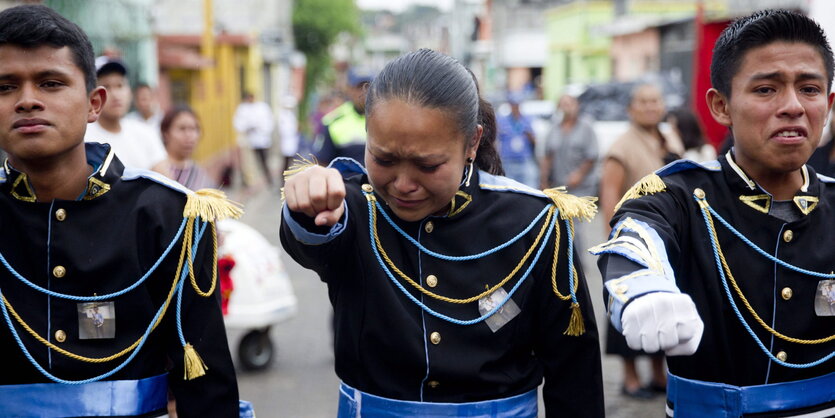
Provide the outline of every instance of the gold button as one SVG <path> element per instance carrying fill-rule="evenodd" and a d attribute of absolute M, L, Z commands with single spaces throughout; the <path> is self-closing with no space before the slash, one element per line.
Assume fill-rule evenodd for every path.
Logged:
<path fill-rule="evenodd" d="M 615 287 L 615 292 L 619 294 L 625 294 L 625 293 L 628 289 L 628 285 L 624 284 L 620 284 Z"/>
<path fill-rule="evenodd" d="M 55 333 L 55 340 L 58 342 L 64 342 L 66 339 L 66 335 L 65 331 L 61 330 L 57 330 Z"/>
<path fill-rule="evenodd" d="M 695 188 L 693 194 L 694 192 L 695 197 L 699 199 L 703 199 L 705 197 L 705 193 L 702 189 L 698 188 Z"/>
<path fill-rule="evenodd" d="M 428 382 L 427 381 L 427 385 L 431 388 L 436 388 L 441 384 L 437 381 L 433 380 Z"/>
<path fill-rule="evenodd" d="M 66 218 L 66 210 L 62 209 L 58 209 L 55 213 L 55 216 L 58 221 L 64 221 Z"/>
<path fill-rule="evenodd" d="M 785 351 L 781 351 L 776 354 L 777 359 L 784 362 L 787 360 L 787 354 Z"/>
<path fill-rule="evenodd" d="M 434 225 L 432 221 L 428 221 L 424 226 L 424 228 L 425 232 L 430 233 L 432 233 L 434 229 Z"/>
<path fill-rule="evenodd" d="M 787 287 L 786 287 L 782 289 L 781 294 L 781 295 L 784 300 L 788 300 L 792 298 L 793 294 L 793 290 L 791 288 Z"/>
<path fill-rule="evenodd" d="M 439 332 L 432 332 L 430 335 L 430 341 L 433 342 L 431 343 L 436 345 L 439 344 L 441 341 L 441 336 Z"/>
<path fill-rule="evenodd" d="M 783 234 L 783 238 L 786 243 L 791 242 L 793 239 L 793 232 L 790 230 L 786 230 Z"/>
<path fill-rule="evenodd" d="M 373 187 L 369 184 L 363 184 L 361 187 L 363 191 L 369 193 L 373 191 Z"/>
<path fill-rule="evenodd" d="M 59 278 L 60 278 L 64 277 L 66 273 L 66 269 L 62 266 L 59 265 L 54 267 L 52 272 L 54 277 Z"/>
<path fill-rule="evenodd" d="M 438 280 L 436 276 L 434 275 L 430 275 L 426 277 L 426 283 L 429 287 L 433 287 L 437 286 Z"/>

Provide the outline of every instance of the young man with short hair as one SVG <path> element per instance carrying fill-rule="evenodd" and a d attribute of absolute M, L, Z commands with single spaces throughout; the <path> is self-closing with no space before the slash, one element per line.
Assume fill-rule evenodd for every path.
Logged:
<path fill-rule="evenodd" d="M 160 132 L 160 126 L 164 113 L 161 109 L 156 98 L 156 93 L 150 85 L 141 81 L 136 86 L 133 93 L 135 110 L 130 112 L 126 116 L 127 119 L 133 119 L 144 123 L 156 132 Z"/>
<path fill-rule="evenodd" d="M 96 85 L 92 48 L 82 29 L 45 6 L 25 5 L 0 12 L 0 146 L 9 153 L 0 176 L 0 253 L 4 262 L 0 270 L 0 316 L 0 350 L 4 360 L 0 376 L 0 416 L 165 416 L 170 387 L 179 417 L 238 416 L 238 393 L 213 276 L 212 214 L 193 208 L 207 205 L 220 213 L 231 209 L 225 200 L 191 192 L 153 173 L 124 167 L 109 145 L 83 142 L 87 124 L 96 121 L 108 96 L 105 89 Z M 101 318 L 108 332 L 89 332 L 89 305 L 106 307 L 107 315 Z"/>
<path fill-rule="evenodd" d="M 713 88 L 706 93 L 712 117 L 732 130 L 735 146 L 717 161 L 701 164 L 678 160 L 641 180 L 624 197 L 612 221 L 613 231 L 609 241 L 593 249 L 604 277 L 611 322 L 624 334 L 630 347 L 651 352 L 662 350 L 668 355 L 669 370 L 667 414 L 676 418 L 714 416 L 835 416 L 835 336 L 835 316 L 816 314 L 814 307 L 818 290 L 835 281 L 835 249 L 826 238 L 835 228 L 835 180 L 818 175 L 805 164 L 820 139 L 832 101 L 833 55 L 822 29 L 810 18 L 788 11 L 761 11 L 732 23 L 716 42 L 711 70 Z"/>
<path fill-rule="evenodd" d="M 133 118 L 126 117 L 132 101 L 132 94 L 127 75 L 128 70 L 125 64 L 119 59 L 106 56 L 96 58 L 96 75 L 98 85 L 104 87 L 108 93 L 108 99 L 103 108 L 97 121 L 90 124 L 84 139 L 89 142 L 101 142 L 108 143 L 122 160 L 125 166 L 149 170 L 156 164 L 165 159 L 167 155 L 161 140 L 161 134 L 158 128 L 154 129 L 148 124 Z"/>

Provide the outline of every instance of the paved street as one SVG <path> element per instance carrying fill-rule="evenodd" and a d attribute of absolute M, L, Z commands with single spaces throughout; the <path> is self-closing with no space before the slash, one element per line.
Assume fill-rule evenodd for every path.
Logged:
<path fill-rule="evenodd" d="M 259 417 L 280 417 L 327 418 L 335 416 L 338 380 L 333 371 L 333 356 L 331 348 L 330 323 L 331 308 L 328 302 L 325 287 L 312 272 L 303 269 L 282 253 L 282 259 L 291 278 L 299 304 L 298 316 L 276 326 L 272 331 L 273 341 L 279 349 L 274 363 L 265 372 L 251 373 L 239 370 L 238 377 L 242 399 L 253 401 Z M 603 366 L 607 416 L 617 418 L 661 417 L 664 412 L 663 400 L 659 398 L 649 401 L 637 401 L 623 398 L 620 394 L 621 368 L 617 358 L 604 357 Z M 246 212 L 243 221 L 257 228 L 274 244 L 278 246 L 278 234 L 280 198 L 278 192 L 264 191 L 248 197 L 238 193 L 229 193 L 232 198 L 246 203 Z M 586 257 L 587 277 L 594 295 L 600 295 L 600 277 L 590 257 Z M 234 357 L 241 332 L 231 329 L 229 335 Z M 599 325 L 603 323 L 602 296 L 595 307 Z M 648 364 L 639 363 L 644 375 L 648 375 Z"/>

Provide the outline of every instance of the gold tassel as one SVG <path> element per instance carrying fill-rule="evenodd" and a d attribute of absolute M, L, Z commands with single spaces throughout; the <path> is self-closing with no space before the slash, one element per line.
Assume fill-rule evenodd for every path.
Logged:
<path fill-rule="evenodd" d="M 653 173 L 644 177 L 633 185 L 624 195 L 615 207 L 615 212 L 619 209 L 623 203 L 629 200 L 634 199 L 664 191 L 666 190 L 666 184 L 657 174 Z"/>
<path fill-rule="evenodd" d="M 185 371 L 184 380 L 192 380 L 206 374 L 205 372 L 208 368 L 191 344 L 187 343 L 184 347 L 184 365 Z"/>
<path fill-rule="evenodd" d="M 598 211 L 596 203 L 598 197 L 587 196 L 581 197 L 568 194 L 564 186 L 542 190 L 553 202 L 560 212 L 560 218 L 564 220 L 572 218 L 582 218 L 587 221 L 591 221 Z"/>
<path fill-rule="evenodd" d="M 309 160 L 297 154 L 297 156 L 286 170 L 283 171 L 283 175 L 285 180 L 289 177 L 302 171 L 312 166 L 318 165 L 318 162 L 315 156 L 311 155 Z"/>
<path fill-rule="evenodd" d="M 286 170 L 283 171 L 283 174 L 285 182 L 290 177 L 313 166 L 319 165 L 318 161 L 314 155 L 310 155 L 310 159 L 306 159 L 299 154 L 296 154 L 297 156 Z M 280 188 L 281 194 L 281 201 L 285 200 L 284 187 Z"/>
<path fill-rule="evenodd" d="M 244 213 L 239 203 L 228 200 L 224 192 L 214 189 L 201 189 L 189 194 L 184 209 L 184 216 L 190 218 L 200 218 L 204 220 L 213 222 L 220 219 L 230 218 L 237 219 Z"/>
<path fill-rule="evenodd" d="M 585 327 L 583 318 L 581 313 L 579 303 L 571 303 L 571 310 L 572 310 L 568 328 L 567 327 L 566 331 L 562 334 L 570 336 L 579 336 L 585 334 Z"/>

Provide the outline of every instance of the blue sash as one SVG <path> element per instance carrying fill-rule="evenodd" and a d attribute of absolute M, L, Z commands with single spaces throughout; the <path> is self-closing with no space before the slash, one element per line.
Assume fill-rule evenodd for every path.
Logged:
<path fill-rule="evenodd" d="M 742 387 L 724 384 L 687 379 L 668 374 L 667 395 L 667 414 L 676 418 L 699 417 L 737 417 L 747 414 L 780 411 L 789 411 L 818 406 L 824 406 L 835 401 L 835 372 L 827 375 L 804 380 L 780 383 Z M 832 413 L 835 414 L 835 405 L 830 405 L 833 409 Z"/>
<path fill-rule="evenodd" d="M 0 416 L 30 417 L 53 416 L 125 416 L 145 414 L 159 410 L 164 411 L 167 405 L 168 382 L 166 374 L 139 380 L 101 381 L 77 385 L 50 383 L 14 385 L 0 385 Z"/>
<path fill-rule="evenodd" d="M 484 418 L 537 418 L 537 389 L 532 390 L 526 393 L 503 399 L 464 403 L 440 403 L 405 401 L 386 398 L 369 394 L 353 388 L 341 382 L 339 393 L 339 406 L 337 418 L 382 417 L 457 417 Z"/>

